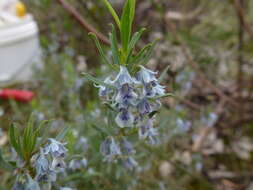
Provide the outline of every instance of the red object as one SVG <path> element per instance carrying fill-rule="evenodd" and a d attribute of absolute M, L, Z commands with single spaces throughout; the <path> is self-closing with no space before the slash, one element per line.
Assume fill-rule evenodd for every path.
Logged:
<path fill-rule="evenodd" d="M 30 91 L 21 90 L 9 89 L 4 89 L 0 90 L 0 98 L 5 99 L 13 99 L 17 101 L 23 102 L 27 102 L 31 101 L 34 95 L 34 93 Z"/>

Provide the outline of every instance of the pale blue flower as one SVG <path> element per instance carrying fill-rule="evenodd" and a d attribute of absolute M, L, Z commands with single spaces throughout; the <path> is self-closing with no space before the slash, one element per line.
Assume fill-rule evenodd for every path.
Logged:
<path fill-rule="evenodd" d="M 39 182 L 55 182 L 57 178 L 57 176 L 56 171 L 55 171 L 50 168 L 48 171 L 43 174 L 36 176 L 36 180 Z"/>
<path fill-rule="evenodd" d="M 195 165 L 195 169 L 200 172 L 203 168 L 203 163 L 201 162 L 197 162 Z"/>
<path fill-rule="evenodd" d="M 152 108 L 150 104 L 146 98 L 144 98 L 141 100 L 140 101 L 137 106 L 138 112 L 139 110 L 140 115 L 142 115 L 142 116 L 151 112 L 152 112 Z"/>
<path fill-rule="evenodd" d="M 34 180 L 28 175 L 28 178 L 26 183 L 25 186 L 24 190 L 40 190 L 40 188 L 38 182 Z"/>
<path fill-rule="evenodd" d="M 132 157 L 131 157 L 129 157 L 123 160 L 123 166 L 127 169 L 132 170 L 139 165 L 138 164 Z"/>
<path fill-rule="evenodd" d="M 99 96 L 104 97 L 111 93 L 113 91 L 110 87 L 101 85 L 95 85 L 97 84 L 93 85 L 98 88 L 99 88 Z M 104 81 L 105 85 L 106 84 L 112 85 L 113 83 L 113 81 L 111 81 L 110 77 L 107 77 Z"/>
<path fill-rule="evenodd" d="M 115 102 L 119 104 L 117 105 L 121 108 L 123 107 L 125 108 L 129 106 L 130 105 L 134 105 L 134 103 L 137 97 L 137 94 L 134 92 L 132 87 L 128 84 L 123 84 L 119 90 L 115 99 Z"/>
<path fill-rule="evenodd" d="M 80 160 L 76 159 L 71 160 L 69 164 L 69 169 L 74 170 L 82 169 L 83 168 L 87 167 L 88 162 L 86 162 L 88 161 L 84 158 Z"/>
<path fill-rule="evenodd" d="M 120 71 L 113 82 L 114 84 L 118 89 L 122 87 L 122 85 L 127 84 L 132 84 L 136 83 L 136 82 L 131 76 L 128 71 L 126 67 L 122 66 L 120 66 Z"/>
<path fill-rule="evenodd" d="M 40 153 L 35 161 L 36 175 L 37 177 L 43 175 L 48 171 L 50 166 L 49 163 L 48 159 L 46 158 L 42 149 L 40 149 Z"/>
<path fill-rule="evenodd" d="M 52 166 L 51 166 L 53 170 L 59 172 L 57 171 L 62 171 L 65 167 L 66 169 L 66 164 L 63 157 L 54 157 L 52 162 Z"/>
<path fill-rule="evenodd" d="M 115 119 L 115 121 L 120 128 L 128 127 L 132 127 L 132 126 L 134 122 L 134 117 L 129 110 L 125 108 L 121 108 L 119 113 L 118 114 Z"/>
<path fill-rule="evenodd" d="M 158 143 L 157 142 L 156 136 L 158 136 L 158 132 L 156 128 L 153 127 L 153 120 L 151 119 L 149 119 L 141 125 L 139 129 L 139 138 L 142 139 L 147 139 L 149 143 L 153 145 Z"/>
<path fill-rule="evenodd" d="M 194 72 L 184 71 L 182 72 L 180 72 L 175 78 L 175 82 L 180 85 L 182 90 L 183 90 L 183 93 L 187 93 L 192 87 L 192 81 L 193 81 L 195 77 L 195 73 Z"/>
<path fill-rule="evenodd" d="M 141 123 L 143 124 L 139 127 L 139 137 L 140 139 L 144 139 L 147 138 L 148 134 L 150 129 L 153 128 L 153 121 L 150 119 L 148 119 L 145 123 Z"/>
<path fill-rule="evenodd" d="M 111 138 L 107 138 L 101 143 L 100 148 L 100 152 L 105 156 L 110 154 L 110 150 Z"/>
<path fill-rule="evenodd" d="M 201 118 L 202 122 L 208 127 L 212 127 L 216 122 L 218 119 L 218 115 L 215 113 L 208 113 L 210 114 L 206 117 Z"/>
<path fill-rule="evenodd" d="M 121 153 L 120 146 L 119 148 L 118 143 L 117 145 L 113 137 L 112 139 L 111 139 L 110 149 L 110 153 L 113 155 L 120 155 Z"/>
<path fill-rule="evenodd" d="M 104 142 L 103 141 L 100 147 L 100 151 L 103 155 L 104 157 L 105 155 L 105 160 L 110 161 L 110 162 L 114 160 L 117 156 L 121 155 L 121 151 L 119 146 L 115 141 L 113 137 L 111 137 L 107 138 Z"/>
<path fill-rule="evenodd" d="M 34 180 L 29 176 L 31 175 L 26 174 L 28 175 L 18 176 L 16 181 L 13 187 L 12 186 L 12 190 L 40 190 L 40 188 L 38 182 Z"/>
<path fill-rule="evenodd" d="M 165 86 L 160 85 L 158 82 L 154 81 L 151 82 L 146 84 L 145 83 L 143 91 L 144 95 L 148 97 L 161 96 L 165 94 Z"/>
<path fill-rule="evenodd" d="M 121 138 L 120 142 L 121 148 L 122 153 L 126 155 L 134 154 L 135 152 L 135 151 L 132 144 L 128 141 L 127 142 L 126 138 L 122 137 L 124 138 Z"/>
<path fill-rule="evenodd" d="M 156 76 L 157 72 L 155 72 L 146 68 L 142 66 L 140 66 L 141 68 L 139 72 L 138 72 L 136 77 L 137 81 L 139 81 L 143 83 L 143 84 L 147 84 L 154 81 L 158 81 L 157 80 Z"/>
<path fill-rule="evenodd" d="M 75 146 L 75 149 L 82 150 L 83 152 L 87 151 L 87 150 L 89 146 L 87 138 L 86 138 L 82 136 L 82 137 L 79 138 Z"/>
<path fill-rule="evenodd" d="M 179 117 L 176 121 L 177 126 L 178 128 L 176 129 L 180 132 L 186 132 L 190 129 L 191 125 L 192 125 L 190 121 L 185 121 L 180 118 Z"/>
<path fill-rule="evenodd" d="M 148 137 L 148 143 L 151 145 L 157 145 L 159 141 L 158 140 L 157 135 L 158 137 L 158 132 L 156 128 L 152 128 L 149 130 Z"/>
<path fill-rule="evenodd" d="M 50 143 L 46 145 L 45 150 L 45 154 L 49 154 L 49 153 L 54 157 L 64 157 L 67 151 L 67 149 L 65 147 L 66 143 L 62 143 L 52 138 L 49 138 Z"/>

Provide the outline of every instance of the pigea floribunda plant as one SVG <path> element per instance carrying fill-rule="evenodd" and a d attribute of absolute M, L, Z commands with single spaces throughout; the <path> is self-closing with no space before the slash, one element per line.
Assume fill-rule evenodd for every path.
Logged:
<path fill-rule="evenodd" d="M 143 141 L 151 145 L 159 144 L 159 135 L 158 130 L 155 126 L 155 120 L 161 105 L 161 98 L 173 95 L 165 92 L 165 86 L 160 85 L 169 68 L 168 67 L 158 76 L 158 72 L 148 69 L 146 65 L 151 57 L 156 41 L 149 44 L 137 51 L 136 45 L 145 30 L 144 27 L 132 35 L 132 29 L 135 12 L 135 0 L 126 0 L 121 16 L 120 18 L 107 0 L 102 0 L 113 17 L 116 24 L 111 24 L 112 30 L 109 35 L 111 56 L 107 56 L 99 42 L 98 38 L 94 34 L 90 34 L 98 49 L 103 62 L 111 68 L 112 74 L 107 76 L 102 80 L 87 73 L 83 73 L 83 76 L 94 83 L 94 86 L 98 88 L 100 100 L 105 106 L 108 112 L 104 125 L 98 126 L 93 125 L 102 133 L 104 138 L 100 145 L 100 151 L 104 161 L 108 162 L 121 163 L 123 167 L 129 170 L 134 169 L 139 165 L 135 158 L 136 152 L 135 147 L 136 141 Z M 54 138 L 49 138 L 48 127 L 48 121 L 43 121 L 39 124 L 31 117 L 22 134 L 15 125 L 10 126 L 9 137 L 13 154 L 11 160 L 7 161 L 0 155 L 1 167 L 15 174 L 16 178 L 12 190 L 29 190 L 52 189 L 52 185 L 57 181 L 57 177 L 60 172 L 66 174 L 66 156 L 68 151 L 63 140 L 69 128 L 64 128 L 61 133 Z M 84 159 L 77 162 L 73 159 L 70 163 L 70 168 L 77 168 L 82 165 L 87 165 Z"/>
<path fill-rule="evenodd" d="M 137 51 L 136 45 L 145 30 L 144 27 L 132 35 L 132 29 L 135 12 L 135 0 L 126 0 L 121 17 L 121 19 L 117 14 L 107 0 L 103 0 L 115 21 L 116 25 L 111 24 L 112 30 L 110 34 L 109 33 L 111 57 L 107 57 L 102 48 L 97 37 L 91 33 L 90 35 L 94 40 L 104 63 L 108 65 L 113 69 L 115 73 L 108 76 L 103 80 L 94 77 L 87 73 L 83 73 L 85 77 L 95 83 L 95 87 L 99 88 L 99 96 L 109 110 L 107 121 L 107 125 L 112 128 L 111 133 L 106 132 L 107 137 L 103 141 L 100 146 L 100 151 L 103 156 L 105 161 L 112 162 L 121 162 L 124 167 L 128 169 L 133 169 L 138 165 L 133 157 L 136 151 L 134 149 L 134 143 L 129 140 L 132 136 L 138 136 L 138 140 L 142 140 L 152 145 L 159 143 L 159 136 L 157 128 L 154 125 L 155 118 L 161 105 L 160 98 L 172 95 L 165 92 L 165 87 L 160 84 L 164 76 L 168 70 L 168 66 L 158 79 L 157 75 L 158 73 L 145 67 L 151 57 L 156 41 L 146 45 L 141 50 Z M 117 37 L 117 31 L 119 31 L 120 41 Z"/>

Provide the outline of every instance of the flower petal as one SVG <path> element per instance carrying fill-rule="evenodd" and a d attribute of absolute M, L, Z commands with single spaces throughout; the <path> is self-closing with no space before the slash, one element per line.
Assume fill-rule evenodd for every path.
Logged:
<path fill-rule="evenodd" d="M 124 108 L 123 107 L 117 116 L 116 116 L 115 120 L 119 127 L 123 128 L 126 127 L 132 127 L 132 126 L 134 122 L 134 116 L 130 113 L 128 109 Z"/>

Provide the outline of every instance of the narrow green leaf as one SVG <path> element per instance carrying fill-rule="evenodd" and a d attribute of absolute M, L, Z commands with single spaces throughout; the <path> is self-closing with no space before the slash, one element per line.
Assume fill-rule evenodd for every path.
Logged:
<path fill-rule="evenodd" d="M 146 29 L 144 28 L 142 28 L 142 29 L 134 34 L 129 44 L 128 48 L 128 52 L 129 54 L 131 50 L 132 51 L 136 44 L 139 40 L 141 36 Z"/>
<path fill-rule="evenodd" d="M 150 50 L 152 46 L 151 42 L 150 44 L 148 44 L 141 49 L 136 56 L 135 55 L 131 61 L 131 64 L 138 64 L 143 60 L 146 55 Z"/>
<path fill-rule="evenodd" d="M 104 52 L 103 51 L 103 50 L 98 39 L 96 35 L 92 33 L 89 33 L 89 35 L 94 41 L 97 47 L 101 57 L 102 57 L 103 62 L 107 64 L 111 65 L 111 64 L 107 58 Z"/>
<path fill-rule="evenodd" d="M 12 146 L 20 157 L 23 158 L 23 156 L 21 152 L 21 144 L 16 141 L 16 139 L 19 139 L 16 137 L 15 130 L 15 124 L 13 124 L 10 126 L 9 133 L 9 139 Z"/>
<path fill-rule="evenodd" d="M 142 34 L 142 33 L 147 29 L 143 28 L 142 29 L 134 34 L 129 44 L 128 49 L 127 57 L 126 61 L 126 65 L 129 65 L 131 63 L 132 53 L 134 50 L 134 48 L 136 44 L 140 38 Z"/>
<path fill-rule="evenodd" d="M 116 35 L 116 31 L 114 25 L 112 25 L 112 33 L 109 34 L 110 38 L 112 53 L 113 60 L 114 64 L 119 65 L 120 63 L 119 52 L 117 39 Z"/>
<path fill-rule="evenodd" d="M 169 64 L 161 74 L 158 80 L 159 83 L 162 82 L 166 75 L 170 67 L 170 66 Z"/>
<path fill-rule="evenodd" d="M 147 51 L 145 55 L 143 60 L 141 62 L 142 65 L 144 65 L 148 63 L 148 62 L 151 58 L 154 51 L 155 46 L 158 40 L 157 40 L 153 42 L 152 43 L 150 47 Z"/>
<path fill-rule="evenodd" d="M 103 0 L 103 1 L 105 4 L 107 8 L 113 17 L 119 29 L 121 28 L 121 25 L 120 20 L 117 14 L 111 5 L 107 0 Z"/>
<path fill-rule="evenodd" d="M 48 133 L 49 127 L 45 128 L 46 124 L 47 124 L 53 120 L 43 120 L 36 129 L 34 133 L 34 143 L 32 147 L 32 150 L 33 152 L 41 146 L 39 145 L 42 145 L 45 141 L 45 140 L 48 135 Z M 44 129 L 43 132 L 43 133 L 42 137 L 38 139 L 39 136 L 42 129 Z"/>
<path fill-rule="evenodd" d="M 157 41 L 157 40 L 153 42 L 149 44 L 148 44 L 140 50 L 140 52 L 131 60 L 130 61 L 131 65 L 132 65 L 136 66 L 142 64 L 140 65 L 144 65 L 147 64 L 151 57 L 155 46 Z"/>
<path fill-rule="evenodd" d="M 130 18 L 132 22 L 134 19 L 135 14 L 135 10 L 136 0 L 130 0 Z"/>
<path fill-rule="evenodd" d="M 83 76 L 87 79 L 95 83 L 96 84 L 109 87 L 109 88 L 116 89 L 116 87 L 112 85 L 105 83 L 99 79 L 98 79 L 87 73 L 82 73 Z"/>
<path fill-rule="evenodd" d="M 70 129 L 70 127 L 66 127 L 64 128 L 63 128 L 61 132 L 57 135 L 55 139 L 59 141 L 63 140 L 65 136 L 68 132 Z"/>
<path fill-rule="evenodd" d="M 49 135 L 49 131 L 50 127 L 45 127 L 44 126 L 43 131 L 41 138 L 37 139 L 36 145 L 35 146 L 36 148 L 34 149 L 39 149 L 39 147 L 41 147 L 45 142 L 46 144 L 46 140 L 47 140 Z"/>
<path fill-rule="evenodd" d="M 132 25 L 135 11 L 135 0 L 127 0 L 124 6 L 122 15 L 121 20 L 121 35 L 122 47 L 125 53 L 126 51 L 127 53 L 128 43 L 129 43 L 132 29 Z"/>
<path fill-rule="evenodd" d="M 47 124 L 53 120 L 44 120 L 42 121 L 41 121 L 39 125 L 36 129 L 35 132 L 34 132 L 37 137 L 38 137 L 40 132 L 42 128 L 43 127 Z"/>
<path fill-rule="evenodd" d="M 171 97 L 175 97 L 175 95 L 171 93 L 166 93 L 166 94 L 153 97 L 149 98 L 151 99 L 155 99 L 154 100 L 161 98 L 168 97 L 170 96 Z"/>
<path fill-rule="evenodd" d="M 33 141 L 35 141 L 34 134 L 34 118 L 32 114 L 31 115 L 29 119 L 28 123 L 24 130 L 23 137 L 23 148 L 22 146 L 23 155 L 25 155 L 25 159 L 31 159 L 29 158 L 33 150 L 32 150 L 34 146 L 35 142 Z"/>

